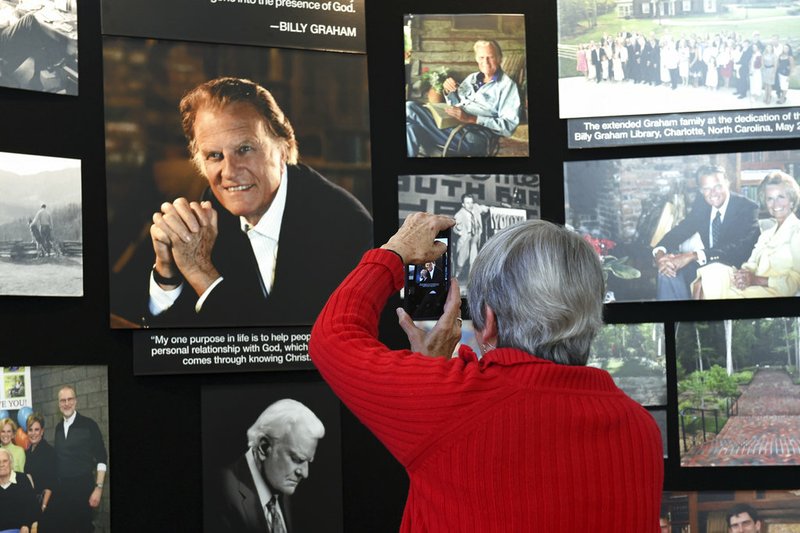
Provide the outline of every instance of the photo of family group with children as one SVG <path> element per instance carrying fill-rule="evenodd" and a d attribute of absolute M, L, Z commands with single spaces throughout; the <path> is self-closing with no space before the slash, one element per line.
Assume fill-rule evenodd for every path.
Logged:
<path fill-rule="evenodd" d="M 793 6 L 757 6 L 736 2 L 643 2 L 639 0 L 596 3 L 585 8 L 572 0 L 560 0 L 559 5 L 559 94 L 561 118 L 568 118 L 751 109 L 800 105 L 800 79 L 796 66 L 796 56 L 800 42 L 800 8 Z"/>

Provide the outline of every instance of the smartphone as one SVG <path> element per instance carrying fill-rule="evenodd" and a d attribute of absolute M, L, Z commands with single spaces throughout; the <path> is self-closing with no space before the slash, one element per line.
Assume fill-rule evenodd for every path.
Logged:
<path fill-rule="evenodd" d="M 437 320 L 443 313 L 443 309 L 450 283 L 451 230 L 449 229 L 438 234 L 436 240 L 445 243 L 446 251 L 439 259 L 427 263 L 407 265 L 405 275 L 404 306 L 405 311 L 415 320 Z"/>

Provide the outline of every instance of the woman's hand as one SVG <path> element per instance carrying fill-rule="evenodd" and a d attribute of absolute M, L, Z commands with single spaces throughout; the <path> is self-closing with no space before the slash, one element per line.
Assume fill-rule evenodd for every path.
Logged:
<path fill-rule="evenodd" d="M 754 285 L 763 286 L 768 286 L 768 278 L 766 277 L 755 275 L 751 270 L 741 269 L 734 272 L 733 276 L 734 278 L 734 284 L 738 290 L 742 290 Z"/>
<path fill-rule="evenodd" d="M 450 217 L 419 212 L 415 212 L 408 216 L 398 231 L 381 248 L 392 250 L 400 255 L 406 265 L 415 264 L 420 264 L 437 259 L 446 251 L 446 245 L 435 240 L 438 233 L 451 227 L 455 224 L 455 220 Z"/>
<path fill-rule="evenodd" d="M 427 356 L 450 358 L 461 338 L 461 330 L 462 320 L 460 316 L 460 309 L 461 301 L 458 283 L 456 279 L 452 279 L 444 306 L 444 312 L 432 329 L 428 332 L 416 327 L 411 317 L 401 308 L 397 308 L 397 312 L 399 324 L 409 339 L 411 350 Z"/>

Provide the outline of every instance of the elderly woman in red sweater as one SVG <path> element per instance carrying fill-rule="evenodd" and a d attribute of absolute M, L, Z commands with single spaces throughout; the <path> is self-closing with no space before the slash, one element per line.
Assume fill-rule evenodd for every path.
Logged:
<path fill-rule="evenodd" d="M 468 301 L 482 357 L 462 345 L 457 358 L 450 357 L 460 335 L 460 297 L 454 280 L 443 315 L 429 334 L 417 329 L 407 315 L 398 309 L 399 322 L 411 341 L 411 349 L 390 350 L 377 339 L 379 316 L 388 298 L 403 286 L 403 265 L 430 262 L 445 251 L 434 237 L 455 222 L 448 217 L 418 213 L 409 216 L 401 228 L 381 249 L 370 250 L 328 301 L 313 329 L 309 348 L 315 365 L 339 397 L 405 467 L 411 482 L 400 531 L 518 532 L 545 531 L 657 532 L 663 475 L 661 436 L 652 416 L 617 388 L 607 372 L 585 366 L 591 341 L 602 324 L 603 275 L 596 253 L 580 236 L 544 221 L 530 221 L 505 229 L 486 243 L 473 265 L 469 283 Z"/>

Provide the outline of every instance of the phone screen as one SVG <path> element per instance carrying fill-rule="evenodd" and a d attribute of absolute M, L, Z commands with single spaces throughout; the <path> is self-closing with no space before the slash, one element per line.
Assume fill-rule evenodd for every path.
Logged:
<path fill-rule="evenodd" d="M 418 264 L 408 265 L 406 268 L 404 309 L 415 320 L 425 320 L 438 319 L 442 314 L 450 282 L 450 229 L 438 234 L 436 240 L 446 244 L 447 250 L 443 255 L 434 261 Z"/>

